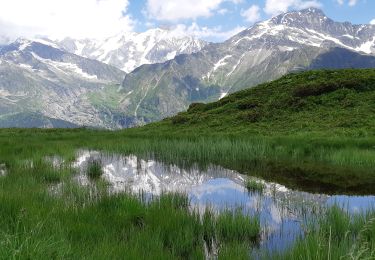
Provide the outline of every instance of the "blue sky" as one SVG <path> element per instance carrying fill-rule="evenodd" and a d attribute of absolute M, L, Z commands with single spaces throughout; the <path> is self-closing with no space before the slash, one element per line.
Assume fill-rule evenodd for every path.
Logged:
<path fill-rule="evenodd" d="M 152 28 L 159 27 L 169 28 L 178 32 L 191 34 L 209 41 L 222 41 L 242 30 L 249 27 L 256 22 L 290 10 L 296 10 L 311 7 L 319 7 L 325 12 L 327 16 L 337 21 L 348 21 L 355 24 L 375 22 L 375 0 L 32 0 L 4 0 L 0 9 L 0 39 L 6 39 L 11 40 L 18 37 L 28 37 L 45 36 L 53 38 L 71 37 L 76 38 L 104 38 L 122 32 L 142 32 Z"/>

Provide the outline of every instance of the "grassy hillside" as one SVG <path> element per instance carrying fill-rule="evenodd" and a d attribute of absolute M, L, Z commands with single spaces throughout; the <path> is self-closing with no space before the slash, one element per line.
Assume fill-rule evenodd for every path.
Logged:
<path fill-rule="evenodd" d="M 35 149 L 46 152 L 51 155 L 56 154 L 56 146 L 60 152 L 66 147 L 72 155 L 76 149 L 84 148 L 151 157 L 172 164 L 177 164 L 183 167 L 197 163 L 203 168 L 210 164 L 215 164 L 247 174 L 254 175 L 292 187 L 312 191 L 323 191 L 329 193 L 343 192 L 348 193 L 371 194 L 375 183 L 375 70 L 359 70 L 313 71 L 285 76 L 278 80 L 233 94 L 217 102 L 206 104 L 192 104 L 189 110 L 160 122 L 137 128 L 114 132 L 83 129 L 69 130 L 0 130 L 0 140 L 4 153 L 1 153 L 3 160 L 13 154 L 19 155 L 20 150 L 27 151 L 27 155 L 33 154 Z"/>
<path fill-rule="evenodd" d="M 215 133 L 240 134 L 246 133 L 268 135 L 307 133 L 318 133 L 325 136 L 340 135 L 355 136 L 359 137 L 374 136 L 375 132 L 375 69 L 349 69 L 347 70 L 328 70 L 312 71 L 287 75 L 278 80 L 256 86 L 256 87 L 235 93 L 213 103 L 206 104 L 196 103 L 191 105 L 188 110 L 164 121 L 147 126 L 140 131 L 179 133 L 197 133 L 201 134 L 206 133 L 212 134 L 214 129 Z"/>
<path fill-rule="evenodd" d="M 215 103 L 191 105 L 188 111 L 163 121 L 142 127 L 120 131 L 109 131 L 89 129 L 0 129 L 0 259 L 205 259 L 213 240 L 217 246 L 218 259 L 248 259 L 251 252 L 260 245 L 260 238 L 269 231 L 263 229 L 258 215 L 244 216 L 238 212 L 218 214 L 208 211 L 203 216 L 191 211 L 188 197 L 177 194 L 165 194 L 150 202 L 146 197 L 128 194 L 108 194 L 106 182 L 98 177 L 104 173 L 93 164 L 82 171 L 96 183 L 83 187 L 74 181 L 80 170 L 73 166 L 79 149 L 99 150 L 106 154 L 135 155 L 143 159 L 151 159 L 188 170 L 192 167 L 204 170 L 211 165 L 217 165 L 251 176 L 258 176 L 294 189 L 328 194 L 373 195 L 375 182 L 375 70 L 345 70 L 341 71 L 320 71 L 289 75 L 273 82 L 233 94 Z M 334 205 L 321 215 L 319 209 L 312 218 L 301 222 L 305 234 L 297 238 L 294 244 L 284 252 L 275 253 L 263 248 L 258 259 L 375 259 L 375 210 L 352 215 Z M 52 158 L 61 158 L 61 166 L 53 165 Z"/>

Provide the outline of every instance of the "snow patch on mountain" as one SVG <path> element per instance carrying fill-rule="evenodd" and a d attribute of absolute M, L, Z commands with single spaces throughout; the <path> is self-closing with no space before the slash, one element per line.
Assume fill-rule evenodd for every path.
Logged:
<path fill-rule="evenodd" d="M 221 59 L 214 65 L 213 72 L 215 72 L 218 68 L 227 64 L 225 61 L 229 58 L 233 56 L 231 55 L 227 55 Z"/>
<path fill-rule="evenodd" d="M 54 68 L 63 73 L 68 75 L 72 75 L 72 73 L 84 78 L 91 80 L 98 80 L 98 79 L 97 75 L 92 75 L 85 72 L 79 67 L 75 64 L 66 62 L 59 62 L 47 59 L 44 59 L 39 56 L 33 52 L 30 53 L 34 56 L 33 57 L 42 62 L 50 65 Z"/>
<path fill-rule="evenodd" d="M 367 54 L 371 54 L 375 52 L 375 37 L 374 35 L 373 39 L 364 43 L 360 46 L 355 50 L 359 51 L 363 52 Z"/>
<path fill-rule="evenodd" d="M 160 63 L 174 58 L 180 54 L 190 54 L 201 50 L 207 43 L 190 36 L 177 34 L 172 31 L 159 29 L 152 29 L 142 33 L 121 33 L 103 40 L 88 39 L 78 40 L 68 38 L 55 43 L 60 47 L 77 55 L 97 60 L 116 67 L 128 73 L 132 71 L 136 68 L 144 64 Z"/>
<path fill-rule="evenodd" d="M 375 41 L 374 37 L 375 31 L 373 26 L 367 25 L 352 25 L 348 23 L 337 23 L 328 18 L 320 9 L 311 8 L 297 12 L 290 12 L 272 18 L 263 22 L 258 23 L 231 39 L 233 45 L 248 45 L 252 42 L 257 42 L 279 41 L 281 44 L 286 39 L 290 41 L 289 45 L 283 43 L 282 51 L 291 51 L 297 48 L 301 48 L 301 45 L 316 47 L 320 48 L 329 43 L 336 46 L 345 48 L 354 51 L 369 54 L 375 54 Z"/>
<path fill-rule="evenodd" d="M 33 70 L 33 67 L 31 65 L 27 64 L 19 64 L 20 67 L 24 69 L 31 70 Z"/>
<path fill-rule="evenodd" d="M 222 94 L 221 92 L 219 99 L 221 99 L 227 96 L 229 94 L 225 92 L 223 92 Z"/>

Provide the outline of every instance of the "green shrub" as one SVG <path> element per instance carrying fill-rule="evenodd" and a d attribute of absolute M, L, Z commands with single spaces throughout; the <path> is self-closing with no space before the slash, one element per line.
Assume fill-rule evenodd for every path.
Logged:
<path fill-rule="evenodd" d="M 197 111 L 201 111 L 205 105 L 204 103 L 194 103 L 190 104 L 187 111 L 190 112 Z"/>
<path fill-rule="evenodd" d="M 236 104 L 237 108 L 240 110 L 245 110 L 257 108 L 259 106 L 259 102 L 253 99 L 244 99 L 246 100 L 242 100 Z"/>
<path fill-rule="evenodd" d="M 332 92 L 340 88 L 339 84 L 335 82 L 326 82 L 318 84 L 314 82 L 315 83 L 309 83 L 298 86 L 296 88 L 293 92 L 293 96 L 297 97 L 301 97 L 318 96 L 323 94 Z"/>
<path fill-rule="evenodd" d="M 172 118 L 172 123 L 176 125 L 179 124 L 184 124 L 188 122 L 189 120 L 189 118 L 185 115 L 181 113 L 173 117 Z"/>

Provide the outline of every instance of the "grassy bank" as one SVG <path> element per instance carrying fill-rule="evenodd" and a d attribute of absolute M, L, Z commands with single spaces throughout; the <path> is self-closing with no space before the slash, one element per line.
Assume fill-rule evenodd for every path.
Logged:
<path fill-rule="evenodd" d="M 64 130 L 38 130 L 2 129 L 0 133 L 0 163 L 5 163 L 9 169 L 22 160 L 39 160 L 44 156 L 60 155 L 67 160 L 73 160 L 77 149 L 91 149 L 124 154 L 133 154 L 146 158 L 152 158 L 187 168 L 194 165 L 204 168 L 211 164 L 215 164 L 247 174 L 258 176 L 284 184 L 290 187 L 313 191 L 323 191 L 327 193 L 346 193 L 371 194 L 375 183 L 375 138 L 345 138 L 341 137 L 323 138 L 308 135 L 295 137 L 289 136 L 280 137 L 252 136 L 190 136 L 184 135 L 176 136 L 146 135 L 125 131 L 113 132 L 82 129 Z"/>
<path fill-rule="evenodd" d="M 368 140 L 347 141 L 342 139 L 310 140 L 311 153 L 301 149 L 299 139 L 261 137 L 237 140 L 231 137 L 215 138 L 143 138 L 130 136 L 125 132 L 107 132 L 77 129 L 73 130 L 2 130 L 0 139 L 2 144 L 0 164 L 6 165 L 6 177 L 0 177 L 0 258 L 119 258 L 124 257 L 146 259 L 151 258 L 174 259 L 204 259 L 206 252 L 218 250 L 219 259 L 248 259 L 251 248 L 257 244 L 260 232 L 259 220 L 255 217 L 247 217 L 237 213 L 226 213 L 217 217 L 209 211 L 200 218 L 196 212 L 189 212 L 187 198 L 180 195 L 165 195 L 150 203 L 142 202 L 142 197 L 125 194 L 110 196 L 105 192 L 105 185 L 97 177 L 100 170 L 99 162 L 93 162 L 87 172 L 97 183 L 98 189 L 82 188 L 70 181 L 74 170 L 69 167 L 69 161 L 74 161 L 76 149 L 87 148 L 109 152 L 130 153 L 151 156 L 188 167 L 197 162 L 203 167 L 210 162 L 246 169 L 256 169 L 256 165 L 247 168 L 254 158 L 271 157 L 280 162 L 292 160 L 295 164 L 300 160 L 308 160 L 312 163 L 319 162 L 335 169 L 343 168 L 362 169 L 364 174 L 355 170 L 357 182 L 365 181 L 365 175 L 371 181 L 373 175 L 369 174 L 373 161 L 358 157 L 361 163 L 349 157 L 345 160 L 333 160 L 333 154 L 357 151 L 371 151 Z M 373 212 L 352 217 L 335 208 L 328 211 L 327 216 L 321 215 L 306 227 L 306 235 L 284 254 L 275 255 L 270 252 L 263 252 L 265 258 L 300 259 L 335 259 L 339 256 L 365 256 L 371 259 L 374 248 L 374 229 Z M 53 168 L 44 158 L 58 154 L 67 160 L 66 167 Z M 348 172 L 342 171 L 337 177 L 343 176 L 350 178 Z M 63 186 L 55 186 L 61 182 L 66 182 Z"/>
<path fill-rule="evenodd" d="M 176 194 L 166 194 L 149 202 L 142 201 L 142 197 L 125 194 L 109 196 L 105 188 L 105 183 L 98 182 L 95 188 L 84 188 L 69 180 L 74 170 L 69 168 L 54 169 L 51 165 L 40 161 L 34 161 L 29 164 L 25 164 L 12 168 L 5 177 L 0 177 L 0 259 L 117 259 L 125 257 L 132 259 L 204 259 L 206 253 L 216 253 L 211 250 L 204 251 L 205 246 L 215 243 L 219 256 L 223 247 L 227 250 L 234 245 L 245 243 L 248 250 L 258 242 L 260 230 L 259 220 L 255 217 L 244 216 L 239 213 L 229 213 L 217 216 L 208 212 L 202 218 L 195 212 L 189 211 L 189 201 L 185 196 Z M 64 180 L 64 185 L 56 185 Z"/>
<path fill-rule="evenodd" d="M 273 254 L 272 258 L 277 259 L 361 259 L 375 259 L 375 212 L 371 211 L 350 215 L 338 207 L 335 206 L 327 210 L 324 216 L 319 216 L 314 221 L 310 221 L 309 225 L 306 229 L 306 236 L 302 239 L 297 240 L 295 245 L 284 254 L 277 256 Z"/>

